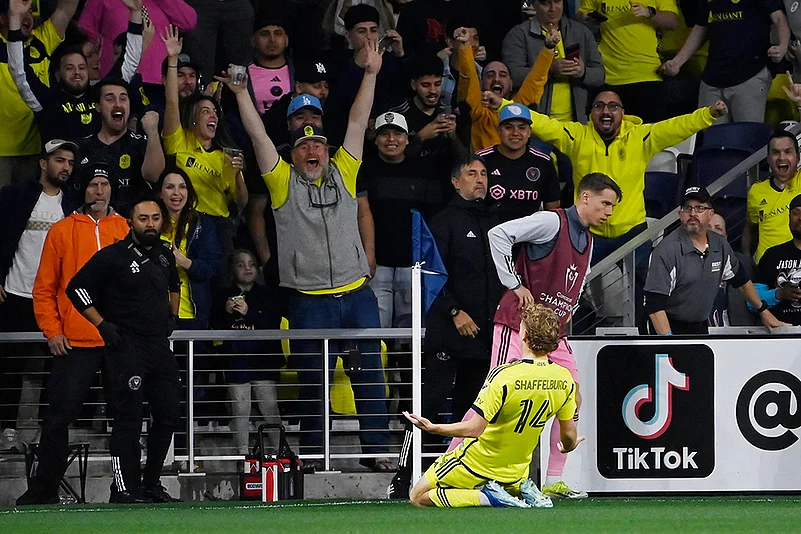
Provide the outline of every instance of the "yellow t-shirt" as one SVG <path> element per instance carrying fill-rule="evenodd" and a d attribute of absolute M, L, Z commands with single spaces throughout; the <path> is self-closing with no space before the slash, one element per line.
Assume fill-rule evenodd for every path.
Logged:
<path fill-rule="evenodd" d="M 292 165 L 280 158 L 272 171 L 262 175 L 271 196 L 273 209 L 279 209 L 288 199 Z M 334 164 L 339 170 L 348 193 L 356 199 L 356 182 L 361 162 L 341 146 L 330 160 L 330 164 Z M 307 291 L 302 292 L 311 295 L 328 295 L 348 292 L 359 288 L 366 282 L 366 278 L 362 278 L 352 283 L 331 289 Z M 322 184 L 322 178 L 314 182 L 318 187 Z"/>
<path fill-rule="evenodd" d="M 555 119 L 566 122 L 570 122 L 575 121 L 572 100 L 572 95 L 570 83 L 564 80 L 554 82 L 551 105 L 549 116 Z M 566 54 L 564 48 L 563 42 L 561 38 L 556 47 L 555 59 L 565 59 Z"/>
<path fill-rule="evenodd" d="M 38 154 L 41 150 L 41 141 L 33 113 L 21 97 L 10 73 L 6 54 L 0 63 L 0 120 L 3 130 L 0 140 L 0 157 Z M 29 65 L 44 84 L 49 86 L 49 71 L 51 60 L 50 56 L 63 40 L 50 20 L 33 29 L 32 35 L 25 44 L 24 60 Z M 1 46 L 5 49 L 6 39 L 0 35 Z"/>
<path fill-rule="evenodd" d="M 188 273 L 180 266 L 176 268 L 181 282 L 179 310 L 178 317 L 181 319 L 195 319 L 195 307 L 191 299 L 191 291 Z M 161 239 L 169 244 L 174 245 L 175 235 L 177 230 L 176 223 L 173 219 L 170 231 L 161 235 Z M 185 255 L 187 254 L 187 239 L 185 234 L 178 246 L 179 251 Z"/>
<path fill-rule="evenodd" d="M 236 186 L 236 174 L 222 150 L 206 150 L 191 131 L 186 131 L 180 126 L 177 131 L 169 135 L 163 135 L 165 155 L 176 155 L 176 165 L 185 171 L 189 177 L 196 192 L 198 200 L 197 211 L 213 216 L 229 217 L 229 203 L 233 200 Z"/>
<path fill-rule="evenodd" d="M 579 11 L 584 14 L 596 11 L 609 19 L 601 24 L 601 40 L 598 48 L 603 58 L 606 74 L 606 84 L 611 85 L 620 85 L 661 80 L 658 70 L 661 66 L 661 61 L 657 51 L 659 40 L 655 28 L 649 19 L 633 16 L 629 0 L 582 0 Z M 658 11 L 665 11 L 678 14 L 676 0 L 648 0 L 642 5 L 654 7 Z"/>
<path fill-rule="evenodd" d="M 513 483 L 527 476 L 533 453 L 546 422 L 555 414 L 562 422 L 572 419 L 576 413 L 575 384 L 568 369 L 544 360 L 520 360 L 494 368 L 489 374 L 473 405 L 473 410 L 490 422 L 480 437 L 465 439 L 464 445 L 465 453 L 461 460 L 464 465 L 482 477 L 505 483 Z"/>
<path fill-rule="evenodd" d="M 789 228 L 789 205 L 791 200 L 801 192 L 801 171 L 788 182 L 783 190 L 777 190 L 769 178 L 753 184 L 748 193 L 747 206 L 747 216 L 750 223 L 758 225 L 759 239 L 755 258 L 758 263 L 766 250 L 774 246 L 782 244 L 794 238 Z"/>

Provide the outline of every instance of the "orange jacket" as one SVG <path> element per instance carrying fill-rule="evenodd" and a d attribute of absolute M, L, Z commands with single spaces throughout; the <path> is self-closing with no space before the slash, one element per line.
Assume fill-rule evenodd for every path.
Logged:
<path fill-rule="evenodd" d="M 47 234 L 33 290 L 34 312 L 38 325 L 48 339 L 61 334 L 65 335 L 72 347 L 98 347 L 104 344 L 96 328 L 75 309 L 66 294 L 67 285 L 80 268 L 100 249 L 125 238 L 129 231 L 127 221 L 121 216 L 115 213 L 96 221 L 88 215 L 77 212 L 53 225 Z"/>
<path fill-rule="evenodd" d="M 460 80 L 457 97 L 460 102 L 465 101 L 470 107 L 470 113 L 472 122 L 471 133 L 471 144 L 474 152 L 500 143 L 500 135 L 498 131 L 498 114 L 482 105 L 481 81 L 475 67 L 473 51 L 471 47 L 460 49 L 459 56 Z M 538 56 L 536 61 L 519 90 L 513 97 L 514 102 L 527 106 L 539 103 L 548 79 L 548 73 L 554 58 L 553 50 L 543 47 Z"/>

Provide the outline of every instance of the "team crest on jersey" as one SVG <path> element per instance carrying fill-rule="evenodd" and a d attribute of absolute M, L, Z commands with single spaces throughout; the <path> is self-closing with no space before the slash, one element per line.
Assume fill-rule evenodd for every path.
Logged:
<path fill-rule="evenodd" d="M 169 262 L 165 256 L 163 255 L 159 255 L 159 260 L 162 266 L 167 267 L 169 267 Z"/>
<path fill-rule="evenodd" d="M 491 196 L 494 200 L 499 200 L 504 197 L 506 192 L 505 188 L 498 184 L 494 184 L 496 185 L 491 186 L 489 191 Z"/>
<path fill-rule="evenodd" d="M 527 179 L 532 182 L 535 182 L 539 180 L 541 175 L 540 169 L 536 167 L 531 167 L 527 169 L 525 174 Z"/>
<path fill-rule="evenodd" d="M 569 293 L 573 289 L 578 278 L 578 270 L 576 264 L 571 264 L 566 271 L 565 278 L 565 290 Z"/>
<path fill-rule="evenodd" d="M 120 157 L 119 162 L 119 167 L 122 169 L 127 169 L 130 167 L 131 163 L 131 159 L 130 155 L 126 154 L 125 154 Z"/>
<path fill-rule="evenodd" d="M 135 261 L 133 261 L 130 266 L 131 270 L 132 273 L 135 274 L 140 272 L 140 268 L 139 264 Z"/>
<path fill-rule="evenodd" d="M 81 120 L 82 124 L 87 125 L 91 123 L 92 119 L 92 114 L 88 113 L 84 113 L 86 114 L 81 114 Z"/>
<path fill-rule="evenodd" d="M 141 388 L 142 382 L 141 376 L 135 375 L 131 377 L 130 377 L 128 381 L 128 385 L 131 390 L 133 391 L 137 391 Z"/>

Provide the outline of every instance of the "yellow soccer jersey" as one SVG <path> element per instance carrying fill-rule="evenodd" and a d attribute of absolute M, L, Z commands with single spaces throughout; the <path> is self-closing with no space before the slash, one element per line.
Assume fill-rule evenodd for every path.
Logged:
<path fill-rule="evenodd" d="M 601 39 L 599 47 L 606 71 L 606 83 L 610 85 L 620 85 L 661 80 L 659 72 L 661 61 L 657 51 L 659 41 L 656 30 L 650 20 L 633 15 L 630 0 L 582 0 L 579 11 L 584 14 L 596 11 L 608 19 L 601 24 Z M 649 0 L 642 5 L 653 7 L 658 11 L 664 11 L 678 14 L 677 2 L 673 0 Z"/>
<path fill-rule="evenodd" d="M 179 127 L 176 132 L 162 137 L 166 156 L 176 156 L 176 165 L 187 173 L 196 192 L 198 201 L 197 211 L 213 216 L 229 217 L 229 203 L 233 200 L 236 186 L 236 174 L 222 150 L 207 151 L 203 147 L 192 132 Z"/>
<path fill-rule="evenodd" d="M 554 414 L 561 420 L 571 420 L 576 412 L 575 385 L 568 369 L 546 361 L 520 360 L 494 368 L 489 374 L 472 408 L 490 423 L 479 438 L 466 439 L 463 445 L 464 451 L 461 461 L 468 469 L 485 478 L 504 483 L 513 483 L 527 475 L 533 452 L 536 447 L 545 424 Z"/>
<path fill-rule="evenodd" d="M 759 240 L 755 258 L 758 263 L 767 249 L 794 239 L 789 228 L 789 203 L 796 196 L 801 193 L 801 172 L 798 172 L 782 190 L 778 190 L 773 184 L 771 178 L 753 184 L 748 194 L 747 205 L 748 222 L 758 225 L 759 235 Z"/>

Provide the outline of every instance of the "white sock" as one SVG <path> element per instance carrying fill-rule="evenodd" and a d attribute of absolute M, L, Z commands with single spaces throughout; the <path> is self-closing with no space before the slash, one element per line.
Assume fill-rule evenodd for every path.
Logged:
<path fill-rule="evenodd" d="M 561 477 L 550 475 L 546 477 L 545 486 L 549 486 L 554 484 L 560 481 Z"/>
<path fill-rule="evenodd" d="M 482 507 L 483 506 L 491 506 L 490 502 L 488 498 L 483 492 L 479 492 L 479 501 Z"/>

